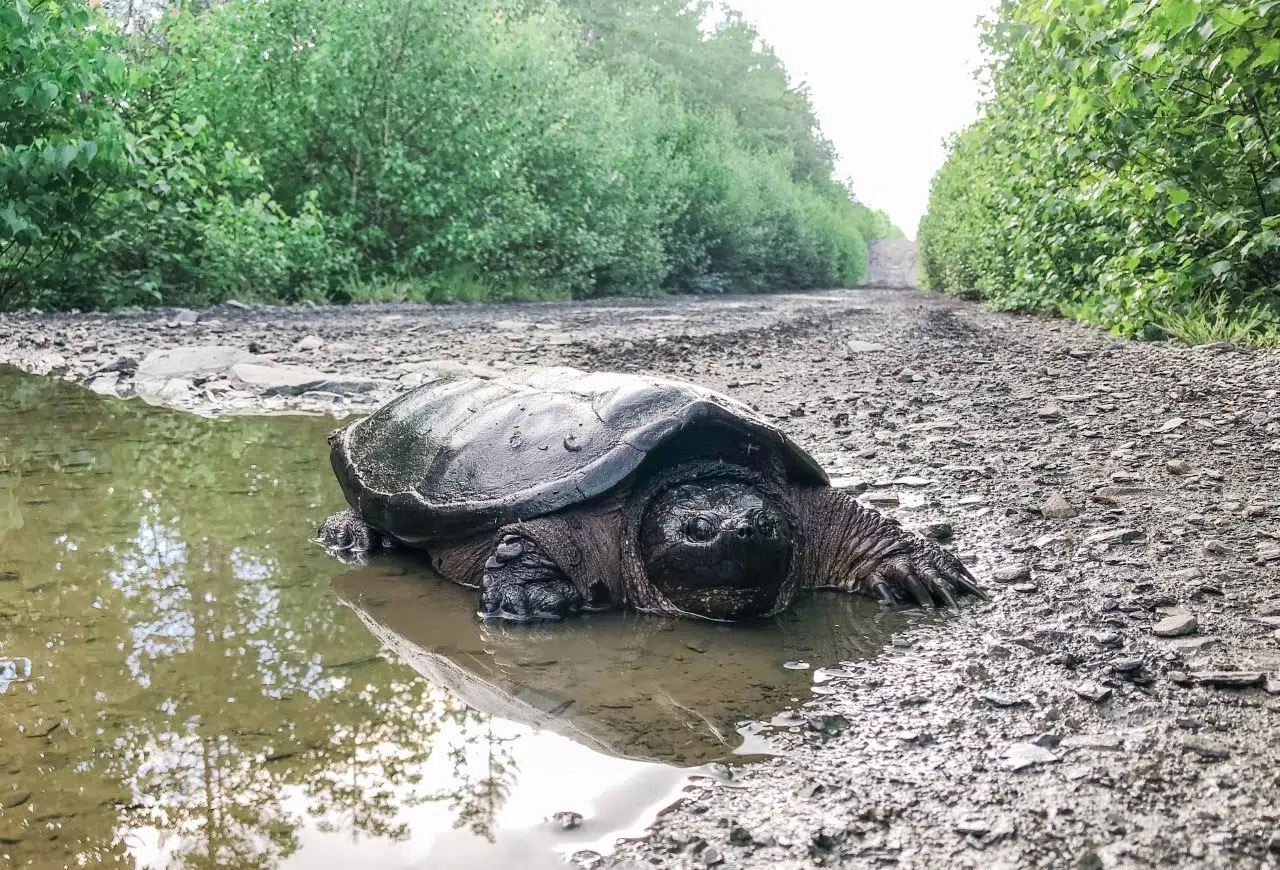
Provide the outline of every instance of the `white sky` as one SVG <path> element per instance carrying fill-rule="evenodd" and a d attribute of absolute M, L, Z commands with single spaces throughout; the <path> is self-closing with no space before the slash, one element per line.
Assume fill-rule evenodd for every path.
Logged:
<path fill-rule="evenodd" d="M 977 19 L 994 7 L 994 0 L 729 0 L 730 5 L 742 11 L 780 55 L 795 83 L 808 82 L 824 134 L 833 141 L 840 155 L 839 176 L 852 178 L 855 194 L 868 205 L 884 210 L 912 239 L 927 205 L 929 181 L 945 157 L 942 139 L 974 119 L 979 88 L 971 75 L 980 58 Z"/>

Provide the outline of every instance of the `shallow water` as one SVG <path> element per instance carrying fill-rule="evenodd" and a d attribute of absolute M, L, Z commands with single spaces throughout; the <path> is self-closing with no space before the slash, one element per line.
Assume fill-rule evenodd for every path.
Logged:
<path fill-rule="evenodd" d="M 417 559 L 392 558 L 353 572 L 328 557 L 309 537 L 342 500 L 326 461 L 328 418 L 288 417 L 208 419 L 95 395 L 73 385 L 0 367 L 0 863 L 7 866 L 552 868 L 577 849 L 606 850 L 617 836 L 637 834 L 703 764 L 767 749 L 767 729 L 751 724 L 811 695 L 816 668 L 876 652 L 907 617 L 878 615 L 865 601 L 837 595 L 814 596 L 769 624 L 731 627 L 607 613 L 538 628 L 487 627 L 474 618 L 474 593 L 436 579 Z M 543 820 L 559 810 L 582 813 L 583 825 L 568 832 Z"/>

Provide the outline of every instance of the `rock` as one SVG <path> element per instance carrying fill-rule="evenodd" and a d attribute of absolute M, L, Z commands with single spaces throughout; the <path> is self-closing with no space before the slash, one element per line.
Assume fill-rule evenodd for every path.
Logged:
<path fill-rule="evenodd" d="M 1168 420 L 1159 427 L 1159 432 L 1168 432 L 1173 431 L 1183 426 L 1187 421 L 1183 418 L 1176 417 Z"/>
<path fill-rule="evenodd" d="M 1196 653 L 1206 649 L 1220 645 L 1221 641 L 1218 637 L 1190 637 L 1172 638 L 1166 646 L 1170 649 L 1185 653 Z"/>
<path fill-rule="evenodd" d="M 978 819 L 967 819 L 953 825 L 956 832 L 968 835 L 980 836 L 989 832 L 992 827 L 990 823 L 984 820 Z"/>
<path fill-rule="evenodd" d="M 1036 412 L 1036 416 L 1045 421 L 1058 421 L 1064 418 L 1064 412 L 1062 408 L 1055 404 L 1051 403 L 1039 408 Z"/>
<path fill-rule="evenodd" d="M 1043 517 L 1051 519 L 1069 519 L 1079 515 L 1079 511 L 1068 502 L 1063 494 L 1055 491 L 1050 494 L 1040 509 Z"/>
<path fill-rule="evenodd" d="M 1275 561 L 1280 561 L 1280 545 L 1258 545 L 1255 556 L 1257 562 L 1264 563 Z"/>
<path fill-rule="evenodd" d="M 1143 530 L 1135 528 L 1122 528 L 1095 533 L 1084 540 L 1084 544 L 1099 544 L 1126 543 L 1136 541 L 1144 535 Z"/>
<path fill-rule="evenodd" d="M 994 707 L 1006 709 L 1031 706 L 1029 699 L 1020 696 L 1012 695 L 1006 695 L 994 693 L 981 693 L 978 697 Z"/>
<path fill-rule="evenodd" d="M 1211 539 L 1204 542 L 1203 549 L 1207 552 L 1216 555 L 1225 555 L 1230 552 L 1229 548 L 1221 541 L 1216 539 Z"/>
<path fill-rule="evenodd" d="M 851 340 L 847 342 L 847 350 L 852 353 L 869 353 L 881 351 L 885 349 L 884 345 L 876 343 L 857 340 Z"/>
<path fill-rule="evenodd" d="M 147 355 L 137 367 L 135 379 L 140 385 L 155 382 L 162 383 L 172 378 L 182 378 L 191 379 L 224 373 L 236 365 L 253 361 L 254 355 L 238 347 L 215 346 L 196 346 L 154 351 Z M 138 392 L 143 392 L 141 385 Z"/>
<path fill-rule="evenodd" d="M 934 482 L 932 480 L 916 476 L 905 476 L 892 480 L 893 485 L 912 487 L 921 487 L 930 485 Z"/>
<path fill-rule="evenodd" d="M 1123 749 L 1123 739 L 1118 735 L 1098 734 L 1100 735 L 1072 735 L 1064 738 L 1059 745 L 1065 749 L 1092 749 L 1113 751 Z"/>
<path fill-rule="evenodd" d="M 1094 494 L 1096 498 L 1111 499 L 1153 494 L 1159 491 L 1156 487 L 1141 486 L 1109 486 L 1098 488 Z"/>
<path fill-rule="evenodd" d="M 267 395 L 299 395 L 310 392 L 326 392 L 341 396 L 370 392 L 384 384 L 380 380 L 364 378 L 351 378 L 326 373 L 300 366 L 270 366 L 242 363 L 232 367 L 231 374 L 244 383 L 263 391 Z"/>
<path fill-rule="evenodd" d="M 233 308 L 243 310 L 249 310 L 251 306 L 233 298 L 222 301 L 222 305 Z"/>
<path fill-rule="evenodd" d="M 848 477 L 834 477 L 830 479 L 830 484 L 834 489 L 838 489 L 852 495 L 858 495 L 864 492 L 870 487 L 866 481 L 859 478 L 846 476 Z"/>
<path fill-rule="evenodd" d="M 1176 683 L 1213 686 L 1223 688 L 1246 688 L 1262 684 L 1266 678 L 1262 672 L 1254 671 L 1199 671 L 1190 673 L 1180 672 L 1170 672 L 1169 676 L 1170 680 Z"/>
<path fill-rule="evenodd" d="M 312 334 L 308 334 L 300 340 L 294 346 L 292 350 L 302 352 L 316 350 L 324 346 L 324 342 L 319 336 Z"/>
<path fill-rule="evenodd" d="M 1183 751 L 1193 754 L 1206 761 L 1216 761 L 1228 759 L 1231 753 L 1228 747 L 1220 741 L 1216 741 L 1209 738 L 1197 736 L 1188 736 L 1181 739 Z"/>
<path fill-rule="evenodd" d="M 1280 695 L 1280 674 L 1275 675 L 1271 675 L 1266 678 L 1264 686 L 1266 692 L 1275 695 Z"/>
<path fill-rule="evenodd" d="M 868 502 L 874 505 L 880 506 L 897 507 L 900 503 L 900 499 L 896 494 L 892 493 L 881 492 L 872 494 L 867 497 Z"/>
<path fill-rule="evenodd" d="M 1035 766 L 1057 762 L 1059 758 L 1052 751 L 1032 743 L 1015 743 L 1008 748 L 1002 757 L 1002 765 L 1011 770 L 1018 771 Z"/>
<path fill-rule="evenodd" d="M 1018 583 L 1011 586 L 1012 590 L 1022 594 L 1028 594 L 1038 591 L 1038 587 L 1033 583 Z"/>
<path fill-rule="evenodd" d="M 581 824 L 583 820 L 583 816 L 577 812 L 567 811 L 560 811 L 553 814 L 550 818 L 550 822 L 554 825 L 564 830 L 572 830 L 578 828 Z"/>
<path fill-rule="evenodd" d="M 936 540 L 944 541 L 952 538 L 954 534 L 954 530 L 951 524 L 947 522 L 937 522 L 925 524 L 917 530 L 922 536 Z"/>
<path fill-rule="evenodd" d="M 118 395 L 116 389 L 119 378 L 118 374 L 114 372 L 94 378 L 89 384 L 89 389 L 101 395 L 114 396 Z"/>
<path fill-rule="evenodd" d="M 724 859 L 722 852 L 718 847 L 710 846 L 701 853 L 701 859 L 703 867 L 713 867 L 723 863 Z"/>
<path fill-rule="evenodd" d="M 1031 570 L 1027 565 L 1007 565 L 995 568 L 991 573 L 991 577 L 994 582 L 1005 584 L 1010 584 L 1028 582 L 1032 579 Z"/>
<path fill-rule="evenodd" d="M 1153 626 L 1152 631 L 1157 637 L 1170 638 L 1181 637 L 1192 634 L 1197 630 L 1198 624 L 1197 617 L 1191 613 L 1181 613 L 1168 616 L 1160 620 Z"/>
<path fill-rule="evenodd" d="M 729 840 L 730 844 L 738 846 L 747 846 L 752 845 L 755 841 L 753 836 L 749 830 L 742 826 L 735 823 L 730 827 L 729 836 Z"/>
<path fill-rule="evenodd" d="M 1200 579 L 1205 577 L 1205 572 L 1201 569 L 1197 567 L 1188 567 L 1190 568 L 1181 569 L 1170 574 L 1171 579 L 1185 582 Z"/>
<path fill-rule="evenodd" d="M 1179 475 L 1184 475 L 1190 473 L 1191 467 L 1189 463 L 1183 460 L 1175 460 L 1168 460 L 1165 464 L 1166 469 L 1170 474 Z"/>

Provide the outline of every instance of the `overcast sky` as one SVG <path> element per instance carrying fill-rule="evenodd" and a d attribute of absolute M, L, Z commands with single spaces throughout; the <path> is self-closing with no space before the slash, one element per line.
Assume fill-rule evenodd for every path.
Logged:
<path fill-rule="evenodd" d="M 807 80 L 825 135 L 833 141 L 841 157 L 840 175 L 852 178 L 859 199 L 886 212 L 913 239 L 919 219 L 926 209 L 929 180 L 944 160 L 943 137 L 962 128 L 975 117 L 978 92 L 972 74 L 980 58 L 976 20 L 994 6 L 994 0 L 728 0 L 751 20 L 782 58 L 795 83 Z"/>

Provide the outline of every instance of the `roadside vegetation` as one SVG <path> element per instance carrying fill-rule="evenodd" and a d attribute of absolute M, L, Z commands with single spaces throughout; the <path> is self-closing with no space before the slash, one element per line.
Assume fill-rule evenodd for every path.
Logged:
<path fill-rule="evenodd" d="M 151 18 L 130 3 L 113 16 L 85 0 L 0 0 L 0 307 L 92 308 L 240 300 L 489 300 L 829 287 L 853 284 L 865 270 L 867 240 L 899 234 L 882 213 L 861 205 L 835 176 L 835 157 L 803 88 L 790 87 L 782 63 L 739 15 L 683 0 L 301 0 L 182 2 Z"/>
<path fill-rule="evenodd" d="M 1280 2 L 1272 0 L 1003 0 L 983 27 L 990 90 L 980 119 L 951 142 L 949 158 L 933 180 L 928 213 L 919 227 L 922 269 L 932 289 L 985 299 L 999 308 L 1055 312 L 1109 326 L 1118 334 L 1151 338 L 1173 335 L 1195 343 L 1220 340 L 1280 345 Z"/>

